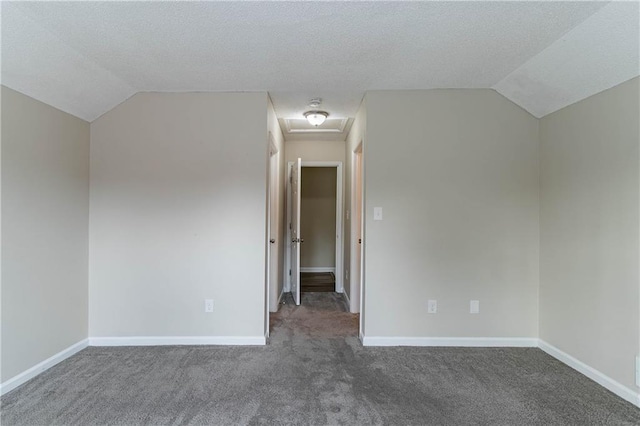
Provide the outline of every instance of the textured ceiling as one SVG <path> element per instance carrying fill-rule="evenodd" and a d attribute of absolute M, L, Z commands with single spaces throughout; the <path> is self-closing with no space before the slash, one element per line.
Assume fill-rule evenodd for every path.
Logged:
<path fill-rule="evenodd" d="M 541 117 L 587 97 L 605 90 L 640 74 L 640 11 L 638 2 L 620 2 L 611 4 L 601 9 L 578 26 L 571 30 L 557 41 L 519 67 L 493 87 L 497 91 L 537 117 Z"/>
<path fill-rule="evenodd" d="M 269 91 L 279 118 L 300 117 L 311 97 L 323 97 L 323 106 L 334 118 L 353 117 L 365 91 L 390 89 L 493 88 L 538 117 L 615 85 L 638 74 L 638 3 L 566 2 L 8 2 L 2 2 L 2 84 L 85 119 L 91 121 L 138 91 Z"/>

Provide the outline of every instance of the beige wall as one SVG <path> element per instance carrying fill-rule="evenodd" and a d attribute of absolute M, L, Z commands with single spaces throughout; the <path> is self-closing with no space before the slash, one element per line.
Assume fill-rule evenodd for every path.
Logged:
<path fill-rule="evenodd" d="M 87 338 L 87 282 L 89 191 L 89 123 L 2 86 L 2 93 L 2 308 L 1 312 L 2 334 L 2 383 L 74 344 Z"/>
<path fill-rule="evenodd" d="M 263 336 L 265 315 L 265 250 L 268 100 L 267 93 L 193 93 L 175 94 L 139 93 L 91 124 L 91 202 L 90 225 L 90 333 L 92 337 L 118 336 Z M 204 313 L 205 298 L 214 299 L 214 313 Z"/>
<path fill-rule="evenodd" d="M 275 276 L 275 282 L 271 282 L 271 286 L 269 290 L 269 311 L 276 312 L 278 308 L 278 301 L 283 289 L 284 281 L 284 258 L 286 245 L 284 232 L 285 212 L 284 202 L 285 184 L 285 159 L 284 138 L 277 119 L 271 100 L 269 98 L 268 107 L 268 129 L 272 136 L 275 147 L 277 149 L 276 160 L 278 170 L 276 186 L 277 186 L 277 196 L 275 201 L 272 206 L 272 215 L 271 220 L 275 221 L 275 225 L 276 233 L 270 237 L 276 240 L 275 245 L 275 250 L 277 257 L 271 260 L 271 267 L 277 269 L 276 273 L 271 276 Z"/>
<path fill-rule="evenodd" d="M 303 167 L 301 183 L 301 235 L 305 242 L 301 246 L 301 257 L 300 264 L 301 268 L 317 267 L 335 268 L 336 244 L 336 186 L 337 182 L 336 175 L 336 168 L 320 167 Z"/>
<path fill-rule="evenodd" d="M 538 120 L 492 90 L 433 90 L 428 91 L 374 91 L 366 95 L 367 114 L 365 164 L 366 217 L 365 262 L 366 291 L 365 298 L 365 336 L 456 337 L 538 337 L 539 203 Z M 427 314 L 427 299 L 438 299 L 438 314 Z M 468 312 L 471 299 L 480 300 L 480 314 L 472 315 Z M 384 221 L 372 221 L 374 205 L 382 207 Z"/>
<path fill-rule="evenodd" d="M 637 78 L 542 118 L 540 125 L 541 156 L 541 229 L 540 338 L 637 392 L 634 381 L 635 356 L 640 352 L 639 281 L 638 271 L 639 187 L 639 87 Z"/>
<path fill-rule="evenodd" d="M 285 141 L 285 156 L 287 162 L 292 162 L 301 157 L 303 161 L 337 161 L 344 162 L 345 156 L 345 141 L 323 141 L 305 140 L 303 141 Z"/>
<path fill-rule="evenodd" d="M 355 313 L 360 301 L 353 282 L 351 172 L 354 148 L 363 140 L 365 149 L 365 335 L 369 337 L 539 337 L 636 392 L 633 359 L 640 351 L 640 217 L 639 86 L 637 78 L 538 120 L 491 90 L 379 91 L 367 94 L 346 141 L 284 141 L 266 93 L 137 94 L 91 124 L 91 193 L 89 198 L 89 124 L 2 86 L 2 271 L 2 382 L 89 336 L 262 336 L 265 324 L 265 202 L 267 125 L 278 149 L 278 236 L 284 232 L 285 163 L 299 157 L 306 161 L 342 161 L 345 166 L 345 288 Z M 285 241 L 279 237 L 277 284 L 270 289 L 271 310 L 282 289 Z M 372 221 L 373 206 L 384 207 L 384 221 Z M 480 315 L 468 314 L 470 299 L 480 300 Z M 438 314 L 428 315 L 427 299 L 438 299 Z M 214 298 L 214 314 L 204 314 L 204 298 Z"/>

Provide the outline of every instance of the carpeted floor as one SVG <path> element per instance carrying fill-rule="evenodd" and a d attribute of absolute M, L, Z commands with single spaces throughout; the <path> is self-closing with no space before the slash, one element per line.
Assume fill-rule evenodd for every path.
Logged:
<path fill-rule="evenodd" d="M 270 314 L 270 327 L 271 343 L 282 337 L 295 338 L 333 338 L 353 336 L 358 337 L 359 321 L 359 314 L 349 314 L 347 302 L 341 294 L 333 292 L 312 292 L 308 293 L 301 293 L 301 306 L 296 306 L 290 293 L 285 295 L 284 302 L 277 313 Z"/>
<path fill-rule="evenodd" d="M 90 347 L 49 370 L 2 398 L 1 425 L 135 425 L 139 424 L 258 425 L 289 424 L 312 425 L 367 424 L 410 425 L 640 425 L 640 410 L 539 350 L 531 348 L 364 348 L 357 339 L 357 316 L 348 313 L 335 293 L 303 294 L 303 306 L 296 307 L 288 303 L 274 316 L 270 344 L 262 347 L 175 346 L 171 347 Z M 331 325 L 312 326 L 325 320 Z"/>

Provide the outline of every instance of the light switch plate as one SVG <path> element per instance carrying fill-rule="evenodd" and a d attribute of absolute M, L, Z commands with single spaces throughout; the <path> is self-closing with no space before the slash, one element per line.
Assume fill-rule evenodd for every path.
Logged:
<path fill-rule="evenodd" d="M 383 218 L 383 216 L 382 207 L 374 207 L 374 220 L 382 220 Z"/>
<path fill-rule="evenodd" d="M 470 312 L 471 314 L 475 314 L 479 313 L 479 301 L 477 300 L 471 300 L 470 303 Z"/>

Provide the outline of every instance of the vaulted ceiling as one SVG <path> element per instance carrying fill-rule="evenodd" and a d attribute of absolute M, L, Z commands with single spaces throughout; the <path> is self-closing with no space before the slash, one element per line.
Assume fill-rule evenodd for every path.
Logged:
<path fill-rule="evenodd" d="M 91 122 L 138 91 L 269 91 L 279 118 L 300 118 L 311 97 L 323 97 L 323 107 L 335 118 L 353 117 L 366 90 L 456 88 L 493 88 L 538 118 L 639 75 L 639 2 L 356 2 L 100 2 L 2 2 L 2 84 Z"/>

